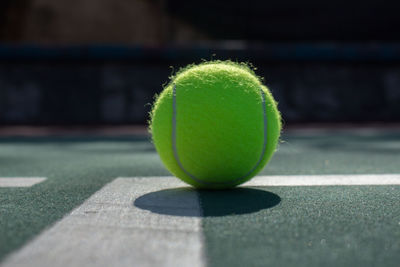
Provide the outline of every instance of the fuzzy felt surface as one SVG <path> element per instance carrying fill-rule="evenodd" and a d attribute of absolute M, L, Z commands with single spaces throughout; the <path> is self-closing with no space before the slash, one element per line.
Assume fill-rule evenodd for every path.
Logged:
<path fill-rule="evenodd" d="M 151 116 L 151 130 L 153 141 L 162 161 L 170 172 L 184 181 L 196 187 L 205 188 L 223 188 L 232 187 L 248 180 L 259 172 L 269 160 L 276 149 L 281 128 L 280 117 L 276 104 L 271 94 L 254 73 L 243 65 L 230 62 L 211 62 L 190 67 L 179 73 L 164 90 L 155 102 Z M 175 115 L 176 125 L 175 144 L 173 144 L 173 89 L 175 85 Z M 267 120 L 267 130 L 266 141 L 264 134 L 264 111 L 261 90 L 265 93 L 265 109 Z M 267 145 L 264 151 L 264 141 Z"/>

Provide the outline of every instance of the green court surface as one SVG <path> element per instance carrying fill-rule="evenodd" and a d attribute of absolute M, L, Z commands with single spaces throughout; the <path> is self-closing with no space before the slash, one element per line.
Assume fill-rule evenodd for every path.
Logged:
<path fill-rule="evenodd" d="M 65 262 L 52 263 L 49 258 L 35 254 L 36 249 L 26 249 L 34 243 L 46 250 L 46 242 L 39 239 L 51 233 L 55 243 L 54 253 L 65 254 L 62 233 L 56 232 L 68 226 L 68 217 L 71 211 L 85 203 L 91 207 L 87 200 L 103 190 L 109 194 L 119 195 L 116 188 L 125 188 L 129 204 L 121 215 L 121 221 L 112 222 L 114 229 L 123 229 L 132 240 L 121 242 L 115 232 L 102 233 L 106 227 L 97 227 L 99 222 L 91 224 L 90 230 L 102 237 L 103 249 L 110 245 L 116 253 L 128 249 L 122 244 L 131 244 L 134 251 L 136 239 L 129 229 L 144 227 L 141 223 L 145 216 L 156 216 L 148 222 L 157 224 L 157 235 L 153 233 L 143 238 L 155 246 L 150 249 L 151 254 L 136 260 L 134 256 L 114 266 L 141 266 L 160 265 L 151 260 L 152 254 L 164 255 L 168 259 L 161 265 L 178 266 L 179 259 L 164 251 L 158 251 L 157 238 L 166 239 L 169 223 L 186 224 L 184 231 L 198 234 L 200 242 L 199 257 L 193 259 L 192 266 L 399 266 L 400 260 L 400 132 L 392 130 L 378 131 L 372 130 L 316 131 L 309 130 L 284 133 L 279 149 L 269 164 L 259 175 L 268 182 L 268 176 L 299 179 L 306 177 L 318 177 L 324 179 L 330 175 L 343 175 L 345 183 L 326 185 L 281 185 L 245 184 L 238 189 L 223 191 L 197 191 L 175 181 L 165 169 L 147 136 L 113 136 L 39 137 L 0 137 L 0 262 L 0 266 L 18 266 L 20 255 L 31 258 L 42 266 L 70 266 Z M 44 177 L 48 179 L 31 186 L 2 186 L 1 178 Z M 190 246 L 188 237 L 178 238 L 182 232 L 175 224 L 176 237 L 170 246 Z M 351 185 L 352 176 L 368 174 L 371 183 Z M 192 208 L 179 206 L 190 202 L 194 195 L 198 198 L 199 212 L 191 212 Z M 116 209 L 111 196 L 99 209 Z M 392 174 L 395 182 L 384 183 L 385 174 Z M 74 218 L 83 219 L 92 214 L 89 210 Z M 136 192 L 135 186 L 148 189 Z M 85 228 L 80 228 L 80 235 L 85 236 Z M 89 249 L 93 257 L 102 257 Z M 90 266 L 92 262 L 81 262 L 86 266 Z M 79 246 L 85 246 L 84 242 L 78 241 Z M 78 252 L 76 263 L 81 260 Z M 125 195 L 120 189 L 121 199 Z M 164 185 L 159 185 L 164 181 L 169 181 Z M 77 231 L 71 228 L 72 235 Z M 165 260 L 160 256 L 159 263 Z M 136 225 L 128 227 L 129 222 Z"/>

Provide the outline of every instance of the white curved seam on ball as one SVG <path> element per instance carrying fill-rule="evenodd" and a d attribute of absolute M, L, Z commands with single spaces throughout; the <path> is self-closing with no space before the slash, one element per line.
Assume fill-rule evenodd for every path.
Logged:
<path fill-rule="evenodd" d="M 262 100 L 263 113 L 264 131 L 264 139 L 262 152 L 258 161 L 255 165 L 249 172 L 242 176 L 238 178 L 229 181 L 223 182 L 211 182 L 205 181 L 196 177 L 186 170 L 183 166 L 178 155 L 177 147 L 176 142 L 177 122 L 176 117 L 177 112 L 176 111 L 177 104 L 176 103 L 176 84 L 173 84 L 173 105 L 172 128 L 172 146 L 175 159 L 178 165 L 186 175 L 187 175 L 195 181 L 202 184 L 211 185 L 217 185 L 232 184 L 239 181 L 244 179 L 252 173 L 259 165 L 264 157 L 266 151 L 267 139 L 267 122 L 266 107 L 266 103 L 265 94 L 261 87 L 260 88 Z"/>

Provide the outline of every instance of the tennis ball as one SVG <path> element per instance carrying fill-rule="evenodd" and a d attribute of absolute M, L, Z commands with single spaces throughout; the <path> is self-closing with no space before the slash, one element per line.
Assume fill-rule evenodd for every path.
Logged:
<path fill-rule="evenodd" d="M 190 65 L 176 74 L 156 99 L 151 112 L 150 129 L 152 140 L 159 155 L 166 168 L 174 175 L 183 181 L 197 188 L 221 189 L 233 187 L 247 181 L 258 173 L 270 159 L 276 149 L 281 129 L 281 121 L 277 106 L 271 94 L 267 88 L 247 65 L 225 61 L 212 61 L 196 65 Z"/>

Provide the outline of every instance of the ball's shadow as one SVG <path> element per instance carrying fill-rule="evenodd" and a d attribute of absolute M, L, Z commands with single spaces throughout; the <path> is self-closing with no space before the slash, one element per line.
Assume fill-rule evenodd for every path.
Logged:
<path fill-rule="evenodd" d="M 161 190 L 143 195 L 136 199 L 133 204 L 140 209 L 148 210 L 155 213 L 166 215 L 200 217 L 219 216 L 247 214 L 274 207 L 280 203 L 281 199 L 278 195 L 270 192 L 253 188 L 242 188 L 220 191 L 197 190 L 192 188 L 181 188 Z"/>

